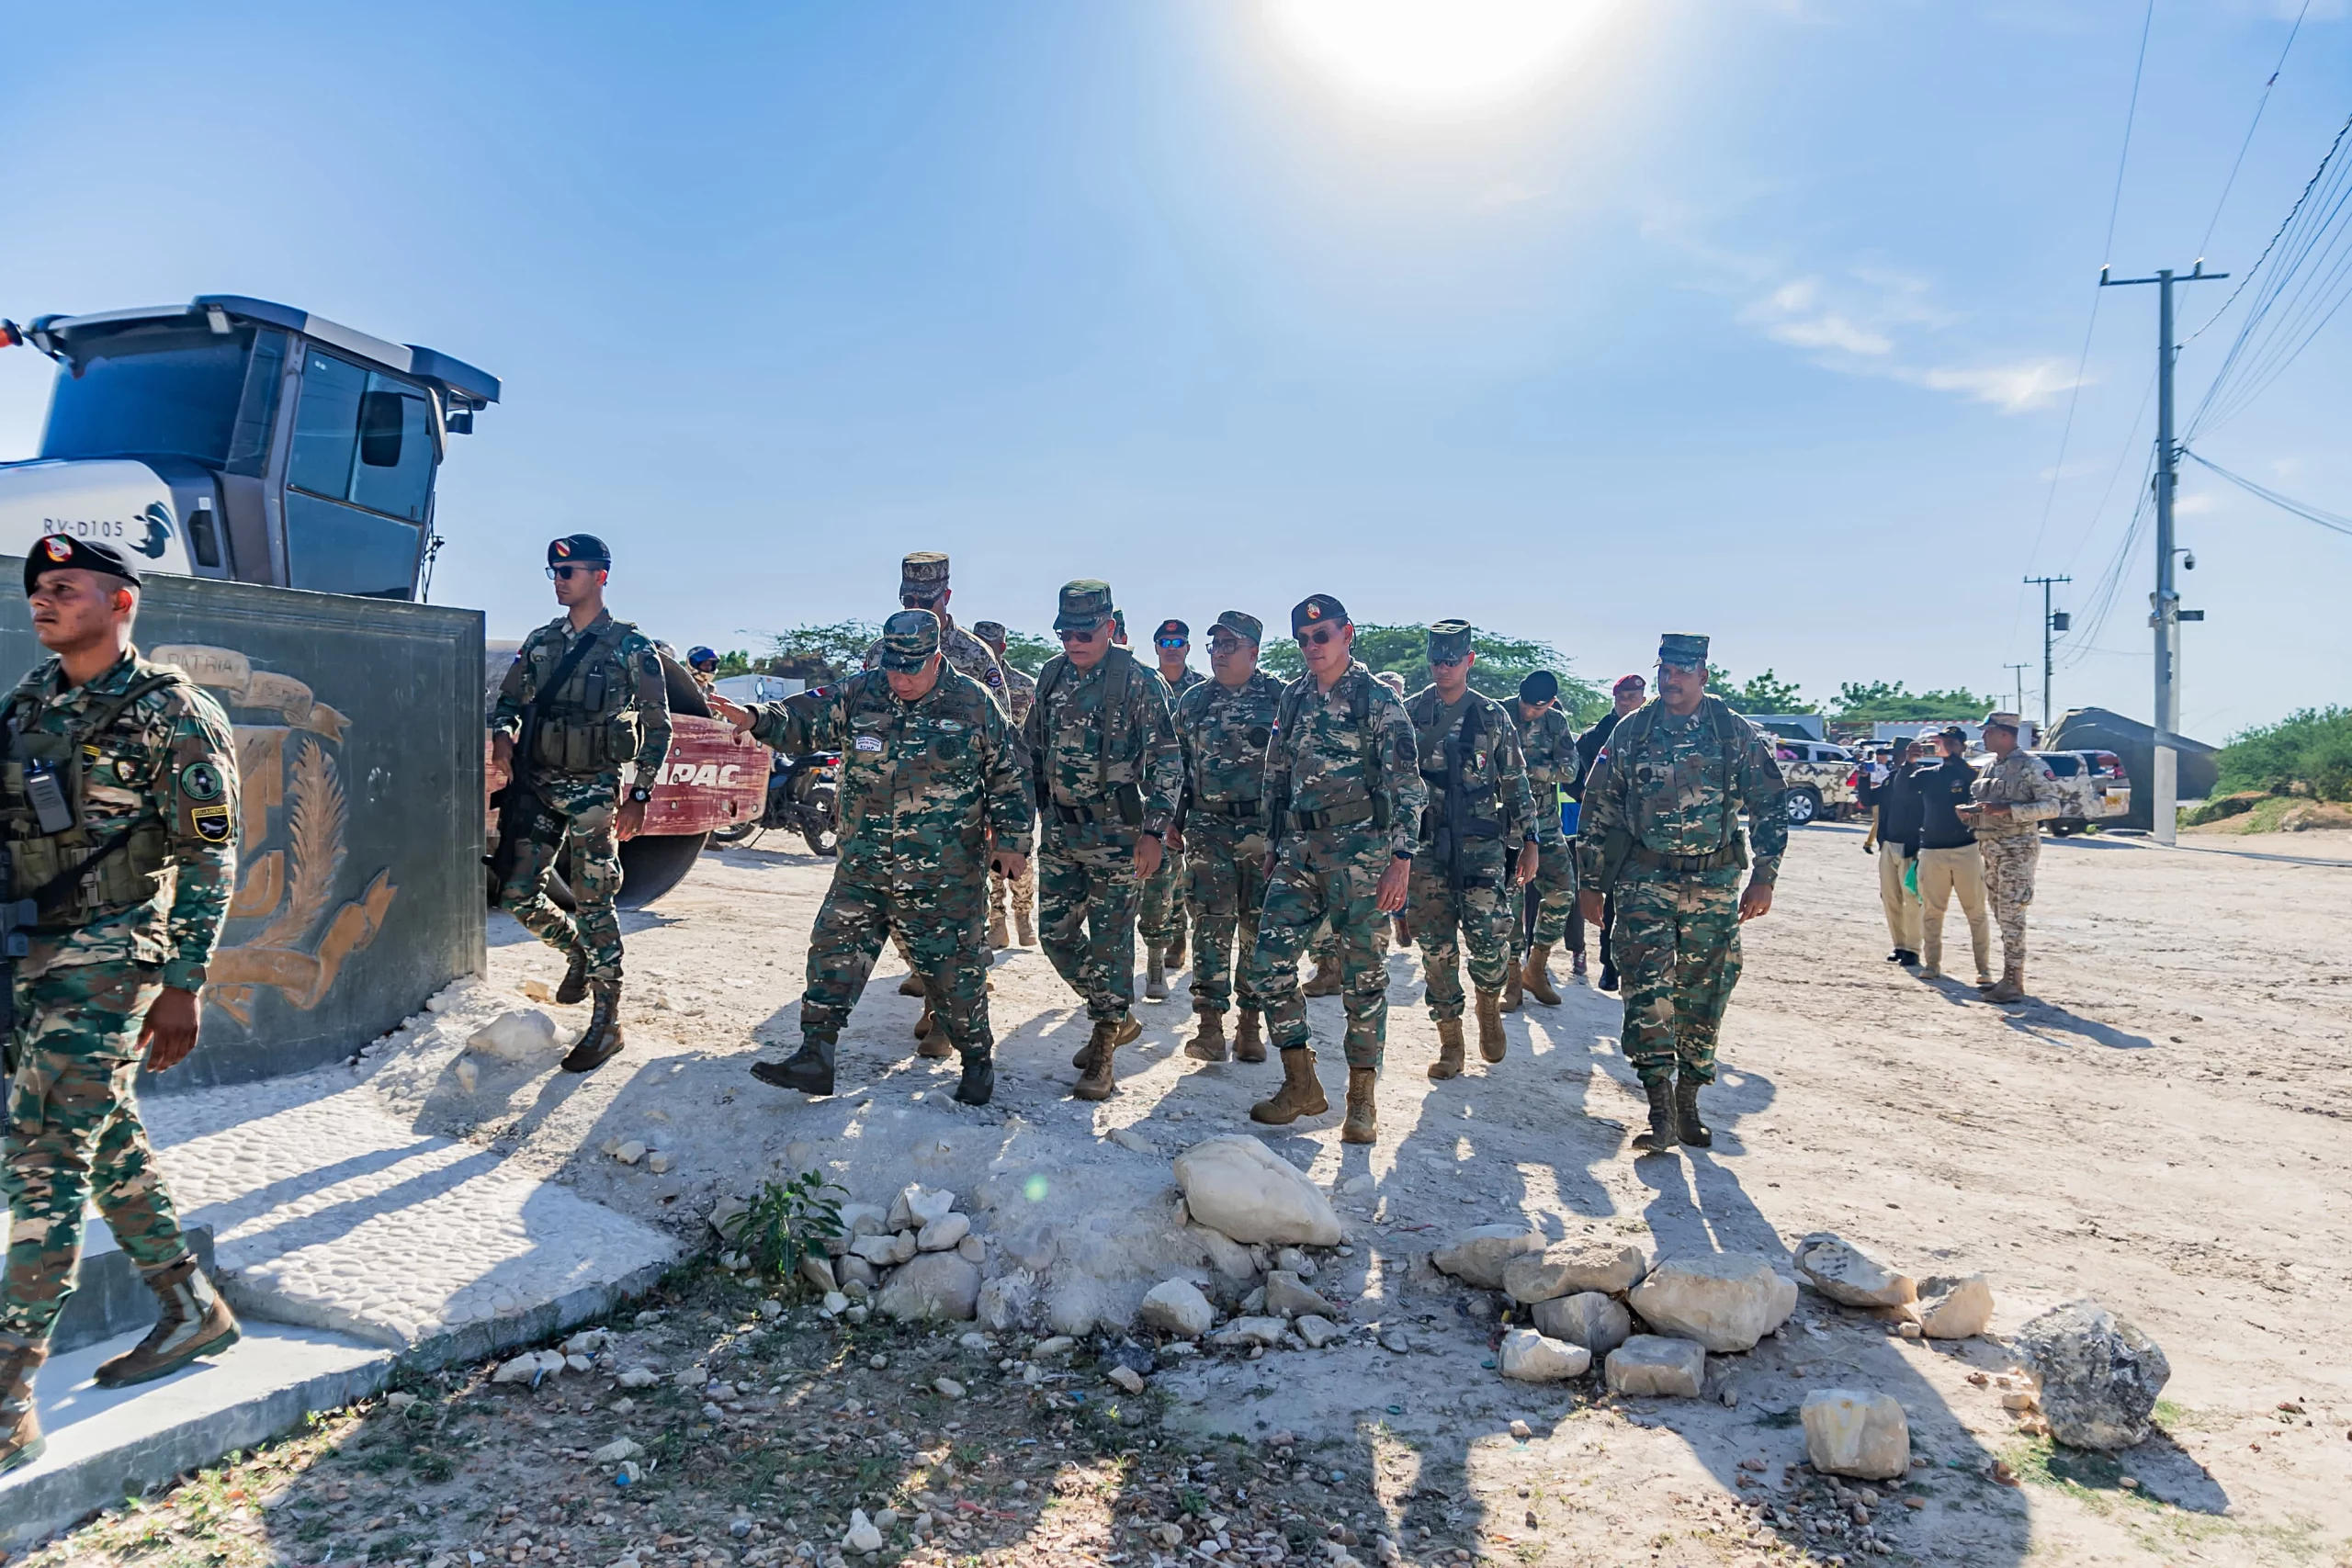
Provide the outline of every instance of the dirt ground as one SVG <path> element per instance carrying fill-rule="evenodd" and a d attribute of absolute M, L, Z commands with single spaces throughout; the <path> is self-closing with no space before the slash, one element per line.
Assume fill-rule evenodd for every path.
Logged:
<path fill-rule="evenodd" d="M 1434 1087 L 1417 959 L 1395 954 L 1380 1145 L 1341 1148 L 1335 1114 L 1272 1134 L 1269 1144 L 1335 1190 L 1349 1245 L 1319 1256 L 1316 1287 L 1346 1309 L 1352 1334 L 1327 1351 L 1186 1355 L 1107 1331 L 1040 1350 L 1044 1326 L 989 1342 L 759 1312 L 761 1290 L 706 1266 L 685 1271 L 610 1353 L 658 1368 L 748 1366 L 723 1401 L 565 1375 L 534 1390 L 483 1385 L 480 1368 L 412 1384 L 416 1404 L 354 1411 L 39 1553 L 40 1562 L 776 1562 L 835 1551 L 851 1506 L 900 1511 L 880 1561 L 1025 1562 L 1335 1562 L 1725 1564 L 1774 1562 L 2352 1563 L 2352 1376 L 2340 1339 L 2352 1301 L 2345 1171 L 2352 1148 L 2352 832 L 2199 839 L 2177 852 L 2111 836 L 2045 843 L 2028 1003 L 2003 1009 L 1894 967 L 1860 830 L 1823 825 L 1796 832 L 1772 915 L 1747 929 L 1747 968 L 1725 1026 L 1713 1150 L 1634 1162 L 1625 1147 L 1641 1103 L 1616 1043 L 1617 999 L 1563 981 L 1564 1005 L 1514 1015 L 1509 1060 Z M 630 1054 L 584 1082 L 517 1065 L 460 1089 L 446 1041 L 398 1041 L 362 1069 L 424 1127 L 476 1137 L 619 1207 L 696 1234 L 709 1198 L 772 1172 L 823 1168 L 865 1199 L 909 1179 L 956 1186 L 993 1239 L 1046 1227 L 1095 1261 L 1061 1310 L 1114 1319 L 1149 1280 L 1154 1242 L 1130 1216 L 1174 1199 L 1166 1158 L 1199 1138 L 1240 1129 L 1278 1068 L 1188 1062 L 1182 985 L 1121 1056 L 1122 1093 L 1100 1107 L 1066 1099 L 1083 1017 L 1035 949 L 1003 953 L 995 972 L 1000 1100 L 981 1114 L 944 1103 L 953 1067 L 907 1056 L 913 1011 L 889 955 L 843 1043 L 843 1095 L 811 1105 L 744 1077 L 752 1054 L 790 1042 L 805 939 L 830 866 L 776 846 L 715 855 L 655 910 L 629 918 Z M 1832 1230 L 1914 1275 L 1984 1271 L 1999 1302 L 1992 1338 L 1941 1348 L 1805 1292 L 1792 1324 L 1749 1355 L 1711 1358 L 1705 1400 L 1611 1402 L 1589 1380 L 1548 1389 L 1506 1382 L 1490 1368 L 1502 1303 L 1431 1274 L 1426 1254 L 1466 1225 L 1522 1215 L 1552 1235 L 1625 1235 L 1661 1253 L 1754 1249 L 1780 1259 L 1809 1231 Z M 2055 1450 L 2002 1409 L 2005 1336 L 2044 1307 L 2087 1294 L 2142 1325 L 2173 1366 L 2156 1437 L 2112 1459 Z M 1796 1405 L 1817 1386 L 1883 1388 L 1907 1408 L 1916 1464 L 1906 1483 L 1864 1494 L 1804 1471 Z M 556 958 L 501 921 L 475 1011 L 558 977 Z M 624 1490 L 586 1452 L 622 1436 L 665 1461 Z M 1143 1396 L 1119 1394 L 1098 1357 L 1119 1349 L 1154 1369 Z M 669 1156 L 665 1174 L 599 1152 L 624 1134 Z M 1338 1002 L 1315 1002 L 1317 1040 L 1337 1037 Z"/>

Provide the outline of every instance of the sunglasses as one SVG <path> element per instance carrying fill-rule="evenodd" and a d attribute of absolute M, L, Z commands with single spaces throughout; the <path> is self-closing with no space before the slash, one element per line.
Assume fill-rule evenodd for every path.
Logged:
<path fill-rule="evenodd" d="M 603 567 L 582 564 L 550 565 L 545 570 L 549 580 L 568 580 L 576 574 L 586 574 L 607 569 Z"/>
<path fill-rule="evenodd" d="M 1326 626 L 1305 632 L 1295 634 L 1295 640 L 1302 648 L 1311 645 L 1320 647 L 1339 637 L 1340 628 L 1335 626 Z"/>
<path fill-rule="evenodd" d="M 1065 629 L 1057 632 L 1058 639 L 1065 644 L 1075 642 L 1091 642 L 1107 629 L 1107 622 L 1088 629 Z"/>
<path fill-rule="evenodd" d="M 1156 645 L 1159 648 L 1169 649 L 1189 649 L 1190 644 L 1185 637 L 1160 637 L 1156 639 Z"/>
<path fill-rule="evenodd" d="M 1219 633 L 1211 635 L 1208 645 L 1213 651 L 1231 651 L 1244 646 L 1244 640 L 1236 635 L 1226 633 Z"/>
<path fill-rule="evenodd" d="M 1464 655 L 1448 659 L 1433 658 L 1428 660 L 1433 668 L 1451 668 L 1464 662 L 1468 656 Z"/>

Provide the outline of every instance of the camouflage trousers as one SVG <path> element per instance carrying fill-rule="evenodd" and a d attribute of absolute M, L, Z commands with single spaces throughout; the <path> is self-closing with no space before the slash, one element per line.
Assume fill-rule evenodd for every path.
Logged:
<path fill-rule="evenodd" d="M 1243 1010 L 1264 1011 L 1264 1004 L 1246 971 L 1256 943 L 1266 885 L 1263 863 L 1268 839 L 1253 826 L 1242 832 L 1212 818 L 1194 817 L 1187 836 L 1187 901 L 1193 927 L 1191 989 L 1194 1011 L 1222 1014 L 1228 1010 L 1234 995 L 1236 943 L 1242 967 L 1238 999 Z"/>
<path fill-rule="evenodd" d="M 1186 853 L 1170 850 L 1165 853 L 1159 869 L 1142 882 L 1139 892 L 1138 930 L 1148 949 L 1165 948 L 1183 937 L 1186 928 L 1188 879 L 1186 870 Z"/>
<path fill-rule="evenodd" d="M 1329 920 L 1341 973 L 1341 994 L 1347 1019 L 1344 1053 L 1349 1066 L 1379 1070 L 1385 1052 L 1387 975 L 1380 932 L 1389 918 L 1376 908 L 1376 886 L 1393 854 L 1388 834 L 1339 828 L 1287 836 L 1267 886 L 1255 943 L 1243 983 L 1263 998 L 1270 1040 L 1283 1050 L 1309 1044 L 1310 1032 L 1297 966 L 1318 921 Z"/>
<path fill-rule="evenodd" d="M 1623 1005 L 1622 1048 L 1645 1086 L 1680 1074 L 1702 1084 L 1713 1081 L 1720 1021 L 1741 969 L 1738 867 L 1690 874 L 1634 873 L 1621 877 L 1613 889 L 1615 915 L 1610 947 L 1621 976 Z"/>
<path fill-rule="evenodd" d="M 1462 952 L 1466 948 L 1473 986 L 1482 991 L 1500 991 L 1512 946 L 1511 925 L 1514 908 L 1509 849 L 1499 839 L 1472 840 L 1462 852 L 1462 888 L 1454 890 L 1447 868 L 1426 852 L 1411 863 L 1407 922 L 1422 956 L 1428 1009 L 1433 1021 L 1459 1020 L 1464 1012 L 1464 995 L 1460 976 Z"/>
<path fill-rule="evenodd" d="M 1009 898 L 1011 910 L 1023 916 L 1031 916 L 1034 911 L 1035 879 L 1034 862 L 1025 863 L 1021 877 L 1009 879 L 1001 871 L 991 867 L 989 874 L 989 905 L 991 914 L 1000 919 L 1007 917 Z"/>
<path fill-rule="evenodd" d="M 1984 862 L 1985 886 L 1994 920 L 2000 933 L 2005 970 L 2020 966 L 2025 960 L 2027 912 L 2032 899 L 2041 842 L 2038 829 L 2022 833 L 1979 836 L 1978 844 Z"/>
<path fill-rule="evenodd" d="M 1577 886 L 1573 840 L 1541 843 L 1539 867 L 1533 881 L 1522 887 L 1514 882 L 1511 958 L 1523 961 L 1531 943 L 1559 946 L 1567 931 L 1575 908 Z M 1580 948 L 1581 942 L 1571 942 L 1571 951 Z"/>
<path fill-rule="evenodd" d="M 1114 1023 L 1126 1018 L 1133 1003 L 1137 893 L 1132 830 L 1100 825 L 1080 825 L 1040 844 L 1037 855 L 1038 941 L 1058 974 L 1083 999 L 1090 1020 Z"/>
<path fill-rule="evenodd" d="M 557 777 L 537 782 L 545 808 L 517 848 L 512 868 L 499 890 L 499 905 L 544 942 L 566 953 L 585 944 L 591 980 L 618 982 L 622 977 L 622 943 L 616 902 L 622 878 L 615 830 L 618 784 L 616 777 L 579 779 Z M 549 897 L 545 886 L 547 871 L 559 867 L 574 898 L 577 913 L 568 916 Z"/>
<path fill-rule="evenodd" d="M 910 871 L 845 862 L 838 865 L 809 938 L 800 1021 L 804 1040 L 818 1046 L 829 1062 L 888 933 L 902 940 L 912 971 L 924 980 L 931 1003 L 949 1043 L 967 1055 L 989 1055 L 994 1043 L 988 1010 L 983 874 L 979 868 Z"/>
<path fill-rule="evenodd" d="M 83 1241 L 85 1206 L 94 1201 L 123 1252 L 143 1270 L 163 1269 L 187 1256 L 180 1227 L 138 1113 L 134 1091 L 141 1022 L 162 989 L 154 966 L 107 963 L 60 967 L 15 986 L 14 1074 L 9 1089 L 5 1184 L 11 1219 L 0 1325 L 0 1346 L 45 1344 L 71 1292 Z"/>

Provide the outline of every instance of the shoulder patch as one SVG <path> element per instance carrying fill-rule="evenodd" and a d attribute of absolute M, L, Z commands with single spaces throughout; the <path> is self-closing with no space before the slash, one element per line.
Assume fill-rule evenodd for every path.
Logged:
<path fill-rule="evenodd" d="M 209 761 L 197 761 L 187 764 L 179 771 L 177 783 L 181 792 L 193 801 L 209 802 L 219 799 L 224 790 L 224 783 L 218 768 Z"/>
<path fill-rule="evenodd" d="M 222 803 L 197 807 L 190 812 L 190 822 L 197 835 L 207 843 L 225 842 L 234 831 L 229 807 Z"/>

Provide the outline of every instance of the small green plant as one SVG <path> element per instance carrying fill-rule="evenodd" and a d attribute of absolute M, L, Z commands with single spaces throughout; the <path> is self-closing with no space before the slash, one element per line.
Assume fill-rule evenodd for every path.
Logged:
<path fill-rule="evenodd" d="M 825 1242 L 842 1235 L 841 1200 L 846 1192 L 813 1169 L 782 1182 L 770 1181 L 763 1186 L 731 1228 L 731 1237 L 761 1273 L 787 1280 L 797 1278 L 801 1258 Z"/>

